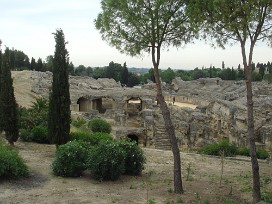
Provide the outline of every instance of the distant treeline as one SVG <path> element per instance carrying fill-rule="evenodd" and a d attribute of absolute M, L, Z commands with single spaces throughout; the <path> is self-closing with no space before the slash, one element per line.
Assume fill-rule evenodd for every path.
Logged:
<path fill-rule="evenodd" d="M 112 78 L 121 83 L 122 85 L 130 87 L 134 86 L 138 84 L 143 84 L 149 81 L 153 81 L 154 83 L 153 69 L 141 68 L 127 68 L 126 62 L 122 65 L 114 62 L 110 62 L 108 66 L 102 67 L 93 67 L 81 65 L 75 67 L 71 61 L 69 67 L 69 71 L 70 75 L 85 76 L 89 76 L 95 78 Z M 175 77 L 179 77 L 185 81 L 196 80 L 200 78 L 213 78 L 218 77 L 224 80 L 244 80 L 245 78 L 243 67 L 239 64 L 236 68 L 225 68 L 224 62 L 222 62 L 222 68 L 218 68 L 211 66 L 208 68 L 204 67 L 200 68 L 196 68 L 193 70 L 178 70 L 169 68 L 165 70 L 160 70 L 160 76 L 162 80 L 167 83 L 171 83 Z M 32 70 L 45 72 L 46 71 L 52 71 L 53 67 L 53 56 L 49 55 L 44 61 L 39 57 L 37 61 L 32 57 L 30 61 L 29 57 L 23 52 L 18 50 L 11 50 L 11 64 L 12 70 Z M 268 62 L 266 63 L 261 63 L 253 64 L 252 81 L 257 81 L 266 80 L 270 82 L 272 81 L 272 63 Z"/>

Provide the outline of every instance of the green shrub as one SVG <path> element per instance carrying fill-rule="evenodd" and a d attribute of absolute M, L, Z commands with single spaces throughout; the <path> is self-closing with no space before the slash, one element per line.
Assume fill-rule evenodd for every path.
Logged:
<path fill-rule="evenodd" d="M 32 141 L 33 136 L 31 131 L 27 129 L 21 129 L 20 132 L 20 137 L 23 141 L 28 142 Z"/>
<path fill-rule="evenodd" d="M 82 126 L 86 123 L 86 122 L 87 121 L 82 118 L 78 117 L 77 119 L 72 119 L 72 120 L 71 124 L 76 127 L 79 128 Z"/>
<path fill-rule="evenodd" d="M 89 128 L 94 132 L 101 132 L 110 134 L 111 130 L 111 125 L 106 121 L 102 119 L 98 118 L 95 118 L 90 121 L 89 120 L 88 127 Z"/>
<path fill-rule="evenodd" d="M 94 149 L 90 152 L 87 164 L 89 170 L 91 170 L 92 175 L 95 179 L 100 180 L 117 180 L 120 176 L 122 174 L 125 172 L 125 160 L 126 154 L 124 150 L 115 142 L 109 141 L 102 141 Z"/>
<path fill-rule="evenodd" d="M 47 126 L 48 116 L 48 102 L 46 99 L 42 98 L 37 98 L 35 102 L 32 102 L 32 106 L 29 108 L 19 107 L 19 125 L 20 129 L 31 129 L 39 125 Z"/>
<path fill-rule="evenodd" d="M 258 159 L 264 159 L 269 158 L 269 154 L 266 150 L 261 148 L 257 148 L 256 150 L 256 154 Z M 250 152 L 249 148 L 245 147 L 240 147 L 242 148 L 238 148 L 237 154 L 239 155 L 246 156 L 250 156 Z"/>
<path fill-rule="evenodd" d="M 261 193 L 261 200 L 265 201 L 267 203 L 272 203 L 272 192 L 265 191 Z"/>
<path fill-rule="evenodd" d="M 31 130 L 32 134 L 32 141 L 35 142 L 44 144 L 48 144 L 49 142 L 47 134 L 47 127 L 41 125 L 37 125 L 39 126 L 36 126 Z"/>
<path fill-rule="evenodd" d="M 257 148 L 256 150 L 257 158 L 260 159 L 265 159 L 269 158 L 270 155 L 269 154 L 266 150 L 261 148 Z"/>
<path fill-rule="evenodd" d="M 239 148 L 238 149 L 237 154 L 239 155 L 246 156 L 250 156 L 250 152 L 248 148 L 246 147 L 241 147 Z"/>
<path fill-rule="evenodd" d="M 207 144 L 202 147 L 198 150 L 198 153 L 202 154 L 213 155 L 218 155 L 219 151 L 219 148 L 217 143 L 213 143 L 211 144 Z"/>
<path fill-rule="evenodd" d="M 97 145 L 101 141 L 113 140 L 112 136 L 106 133 L 99 133 L 101 132 L 92 133 L 81 131 L 76 131 L 78 132 L 74 132 L 70 133 L 70 140 L 79 140 L 84 141 L 93 146 Z"/>
<path fill-rule="evenodd" d="M 238 149 L 235 145 L 231 144 L 226 140 L 225 139 L 217 143 L 209 144 L 205 145 L 197 151 L 199 152 L 197 153 L 212 155 L 220 156 L 223 151 L 225 156 L 233 156 L 237 154 Z"/>
<path fill-rule="evenodd" d="M 19 155 L 17 151 L 16 151 L 10 147 L 4 145 L 0 143 L 0 178 L 10 178 L 25 177 L 29 175 L 29 171 L 27 166 L 23 160 Z"/>
<path fill-rule="evenodd" d="M 52 168 L 54 175 L 66 177 L 77 177 L 81 175 L 84 170 L 86 170 L 86 161 L 88 157 L 88 148 L 87 150 L 88 145 L 84 142 L 80 141 L 71 141 L 67 143 L 59 146 L 56 152 L 55 158 L 52 164 Z"/>
<path fill-rule="evenodd" d="M 137 142 L 125 141 L 120 141 L 117 143 L 119 147 L 121 147 L 125 152 L 125 174 L 130 175 L 140 175 L 142 171 L 144 168 L 144 166 L 146 159 L 144 155 L 143 150 L 135 143 Z"/>

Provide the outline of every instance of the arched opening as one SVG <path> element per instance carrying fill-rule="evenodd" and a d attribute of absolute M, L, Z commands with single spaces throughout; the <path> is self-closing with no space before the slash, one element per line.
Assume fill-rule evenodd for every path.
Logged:
<path fill-rule="evenodd" d="M 138 146 L 138 140 L 139 140 L 137 135 L 133 134 L 129 134 L 127 137 L 129 140 L 134 141 L 135 141 Z"/>
<path fill-rule="evenodd" d="M 77 101 L 77 103 L 79 107 L 79 112 L 87 112 L 89 108 L 89 100 L 83 97 L 80 97 Z"/>
<path fill-rule="evenodd" d="M 111 98 L 104 97 L 100 98 L 97 99 L 93 100 L 92 101 L 93 105 L 93 109 L 100 111 L 98 112 L 104 114 L 107 110 L 111 110 L 114 109 L 115 105 L 115 101 Z"/>
<path fill-rule="evenodd" d="M 139 115 L 139 113 L 142 109 L 142 100 L 138 97 L 131 97 L 131 98 L 127 100 L 127 106 L 126 110 L 128 117 L 134 117 Z"/>

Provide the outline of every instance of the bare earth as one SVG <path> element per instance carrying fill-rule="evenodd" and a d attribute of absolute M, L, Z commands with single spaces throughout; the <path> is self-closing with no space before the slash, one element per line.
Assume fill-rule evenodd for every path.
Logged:
<path fill-rule="evenodd" d="M 14 88 L 15 97 L 18 104 L 25 107 L 30 107 L 35 100 L 38 96 L 32 92 L 31 93 L 32 84 L 30 80 L 29 79 L 31 75 L 31 72 L 26 70 L 22 71 L 12 71 L 13 84 Z"/>
<path fill-rule="evenodd" d="M 182 195 L 177 195 L 173 193 L 173 169 L 172 152 L 152 149 L 143 149 L 147 158 L 147 163 L 141 176 L 136 177 L 128 176 L 122 176 L 119 180 L 114 182 L 110 181 L 100 182 L 91 179 L 89 172 L 85 172 L 83 176 L 79 178 L 67 178 L 57 177 L 52 174 L 50 167 L 54 157 L 55 146 L 31 143 L 27 143 L 18 141 L 15 145 L 21 155 L 26 161 L 31 173 L 30 177 L 18 180 L 0 181 L 0 203 L 69 203 L 118 203 L 122 204 L 131 203 L 148 203 L 147 200 L 153 200 L 157 203 L 196 203 L 199 199 L 203 204 L 206 199 L 211 203 L 223 203 L 225 199 L 241 200 L 245 203 L 250 203 L 251 199 L 251 166 L 248 158 L 237 158 L 243 160 L 235 160 L 225 159 L 224 172 L 221 187 L 220 184 L 221 160 L 215 157 L 206 157 L 199 155 L 187 153 L 181 153 L 182 165 L 183 185 L 186 192 Z M 272 178 L 271 164 L 268 164 L 262 161 L 260 164 L 260 170 L 261 178 Z M 266 187 L 266 189 L 272 189 L 271 181 Z M 188 176 L 188 169 L 190 165 L 190 173 Z"/>

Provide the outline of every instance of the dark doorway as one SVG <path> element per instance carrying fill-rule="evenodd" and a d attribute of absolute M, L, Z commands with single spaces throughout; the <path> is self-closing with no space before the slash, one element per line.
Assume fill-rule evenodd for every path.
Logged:
<path fill-rule="evenodd" d="M 88 106 L 89 102 L 88 99 L 87 99 L 83 97 L 82 97 L 77 100 L 77 104 L 79 104 L 79 112 L 87 112 L 88 110 Z"/>
<path fill-rule="evenodd" d="M 135 141 L 138 146 L 138 136 L 137 136 L 133 134 L 129 134 L 127 137 L 129 140 L 134 141 Z"/>

